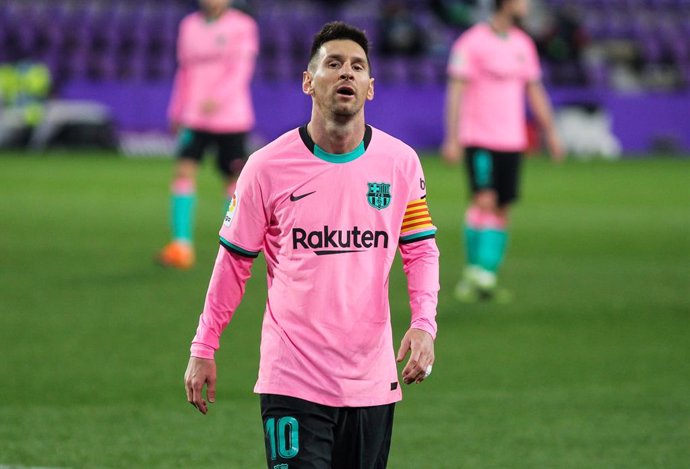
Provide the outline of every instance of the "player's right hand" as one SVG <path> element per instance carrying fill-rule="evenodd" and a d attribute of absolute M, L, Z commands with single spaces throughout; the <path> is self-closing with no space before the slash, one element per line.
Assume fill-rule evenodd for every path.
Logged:
<path fill-rule="evenodd" d="M 217 102 L 211 99 L 207 99 L 202 103 L 201 108 L 202 115 L 209 116 L 213 114 L 218 110 L 219 106 Z"/>
<path fill-rule="evenodd" d="M 206 392 L 209 403 L 215 403 L 216 368 L 215 361 L 211 359 L 206 359 L 190 357 L 184 378 L 187 400 L 199 410 L 202 414 L 206 414 L 208 410 L 207 402 L 203 399 L 202 392 L 205 383 L 207 386 Z"/>
<path fill-rule="evenodd" d="M 447 163 L 453 165 L 459 163 L 462 159 L 464 153 L 463 149 L 460 145 L 455 139 L 446 139 L 443 143 L 441 150 L 441 155 L 443 160 Z"/>

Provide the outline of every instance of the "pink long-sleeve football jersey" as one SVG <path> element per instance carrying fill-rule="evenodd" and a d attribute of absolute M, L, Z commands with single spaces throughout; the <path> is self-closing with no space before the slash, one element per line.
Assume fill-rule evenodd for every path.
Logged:
<path fill-rule="evenodd" d="M 229 9 L 219 18 L 210 22 L 199 12 L 193 13 L 184 18 L 180 25 L 178 39 L 178 67 L 168 111 L 170 121 L 195 130 L 222 133 L 250 131 L 254 124 L 254 113 L 251 98 L 250 85 L 258 52 L 258 29 L 255 21 L 249 16 L 237 10 Z"/>
<path fill-rule="evenodd" d="M 462 98 L 462 107 L 460 111 L 459 130 L 460 141 L 465 146 L 476 146 L 499 151 L 524 151 L 527 146 L 525 99 L 526 83 L 542 79 L 538 55 L 534 43 L 528 35 L 517 27 L 512 27 L 506 36 L 497 34 L 488 23 L 479 23 L 468 30 L 454 43 L 449 60 L 448 71 L 449 76 L 466 82 L 466 88 Z"/>
<path fill-rule="evenodd" d="M 191 349 L 193 357 L 213 358 L 220 336 L 240 301 L 253 258 L 263 251 L 267 266 L 268 295 L 262 329 L 260 368 L 254 392 L 287 395 L 334 407 L 353 407 L 389 404 L 402 399 L 394 353 L 388 294 L 389 271 L 399 248 L 408 280 L 412 326 L 436 336 L 435 317 L 439 285 L 438 252 L 434 239 L 435 231 L 426 202 L 426 184 L 418 156 L 408 145 L 367 125 L 363 142 L 353 152 L 337 155 L 326 153 L 312 141 L 305 127 L 288 132 L 251 156 L 239 177 L 237 191 L 220 230 L 220 247 L 198 328 Z"/>

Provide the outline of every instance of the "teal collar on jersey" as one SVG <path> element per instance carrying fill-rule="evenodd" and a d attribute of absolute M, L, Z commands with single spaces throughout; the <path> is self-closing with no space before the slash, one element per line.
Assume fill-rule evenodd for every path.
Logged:
<path fill-rule="evenodd" d="M 487 21 L 487 24 L 496 37 L 501 38 L 499 39 L 507 40 L 509 36 L 509 31 L 502 32 L 497 30 L 491 21 Z"/>
<path fill-rule="evenodd" d="M 341 163 L 346 163 L 355 160 L 364 154 L 368 147 L 372 136 L 372 129 L 369 125 L 365 125 L 365 133 L 362 142 L 353 150 L 347 153 L 339 154 L 328 153 L 315 144 L 307 130 L 307 126 L 305 125 L 299 128 L 299 133 L 302 140 L 306 147 L 317 157 L 327 162 L 340 164 Z"/>
<path fill-rule="evenodd" d="M 220 15 L 219 15 L 215 17 L 211 17 L 207 16 L 205 12 L 201 11 L 201 13 L 204 19 L 205 23 L 210 25 L 215 23 L 224 15 L 227 10 L 226 8 Z"/>

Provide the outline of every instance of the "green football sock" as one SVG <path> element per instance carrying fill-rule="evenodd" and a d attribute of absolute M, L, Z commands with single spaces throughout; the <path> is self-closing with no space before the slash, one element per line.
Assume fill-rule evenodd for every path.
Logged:
<path fill-rule="evenodd" d="M 191 243 L 193 239 L 193 233 L 194 217 L 196 197 L 194 193 L 186 194 L 172 194 L 171 199 L 171 205 L 172 235 L 174 240 L 179 241 L 185 241 Z"/>
<path fill-rule="evenodd" d="M 464 235 L 466 256 L 466 260 L 468 265 L 478 265 L 478 258 L 479 236 L 481 232 L 465 223 L 464 231 Z"/>
<path fill-rule="evenodd" d="M 486 270 L 491 272 L 496 273 L 502 262 L 505 253 L 507 242 L 507 234 L 505 230 L 489 229 L 478 231 L 477 254 L 477 265 Z"/>

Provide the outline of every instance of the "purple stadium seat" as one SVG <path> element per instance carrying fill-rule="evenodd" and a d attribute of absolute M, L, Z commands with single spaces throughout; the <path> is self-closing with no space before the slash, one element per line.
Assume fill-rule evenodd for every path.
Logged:
<path fill-rule="evenodd" d="M 67 78 L 74 79 L 82 79 L 86 77 L 88 73 L 88 62 L 84 59 L 78 57 L 74 57 L 66 61 L 67 65 L 66 67 L 67 71 Z"/>
<path fill-rule="evenodd" d="M 271 76 L 272 72 L 272 65 L 271 61 L 259 55 L 259 57 L 256 63 L 255 74 L 255 78 L 263 80 L 270 80 L 274 77 Z"/>
<path fill-rule="evenodd" d="M 114 81 L 117 76 L 117 68 L 115 63 L 108 57 L 104 55 L 100 55 L 96 56 L 92 56 L 89 65 L 89 78 L 93 80 L 102 81 Z"/>
<path fill-rule="evenodd" d="M 291 50 L 291 35 L 286 24 L 275 25 L 275 28 L 271 30 L 270 35 L 271 38 L 269 43 L 273 46 L 276 55 L 281 55 L 286 56 L 290 54 Z"/>
<path fill-rule="evenodd" d="M 670 50 L 675 62 L 679 65 L 684 65 L 686 61 L 690 60 L 690 48 L 688 45 L 687 38 L 682 36 L 676 36 L 670 40 L 669 47 Z"/>
<path fill-rule="evenodd" d="M 128 79 L 141 82 L 145 80 L 147 71 L 147 58 L 143 55 L 134 55 L 130 60 L 127 67 L 128 73 Z"/>
<path fill-rule="evenodd" d="M 660 62 L 663 55 L 663 50 L 659 41 L 654 38 L 650 37 L 640 43 L 642 56 L 647 62 L 656 63 Z"/>
<path fill-rule="evenodd" d="M 681 68 L 681 76 L 685 87 L 690 87 L 690 63 L 685 63 Z"/>
<path fill-rule="evenodd" d="M 569 75 L 565 76 L 571 80 L 569 83 L 565 82 L 566 85 L 573 86 L 585 86 L 597 88 L 602 88 L 607 86 L 609 81 L 609 70 L 607 64 L 603 62 L 597 62 L 582 64 L 577 64 L 573 63 L 569 64 L 570 68 L 568 71 Z"/>
<path fill-rule="evenodd" d="M 48 53 L 42 56 L 38 57 L 38 60 L 46 66 L 50 71 L 52 76 L 55 77 L 59 74 L 60 67 L 62 61 L 60 57 L 56 55 Z"/>
<path fill-rule="evenodd" d="M 374 71 L 376 77 L 381 77 L 381 81 L 385 83 L 403 83 L 408 81 L 409 77 L 407 62 L 405 59 L 397 57 L 379 57 L 374 63 L 375 70 Z"/>
<path fill-rule="evenodd" d="M 427 84 L 438 82 L 438 67 L 433 58 L 424 57 L 415 60 L 412 64 L 411 71 L 412 79 L 416 82 Z"/>
<path fill-rule="evenodd" d="M 191 6 L 178 1 L 143 0 L 51 1 L 0 0 L 0 61 L 18 53 L 43 58 L 52 70 L 79 77 L 89 76 L 99 80 L 124 79 L 169 79 L 173 72 L 178 24 L 183 15 L 192 10 Z M 572 5 L 583 14 L 584 25 L 594 39 L 628 39 L 634 41 L 644 59 L 657 63 L 673 61 L 686 78 L 690 61 L 690 0 L 544 0 L 550 10 Z M 375 50 L 378 44 L 378 16 L 382 0 L 351 0 L 339 10 L 325 8 L 315 1 L 277 2 L 273 0 L 255 0 L 250 4 L 259 16 L 261 51 L 256 74 L 261 79 L 300 79 L 313 34 L 327 21 L 337 17 L 367 30 Z M 447 55 L 457 33 L 437 19 L 428 8 L 429 0 L 403 0 L 429 37 L 430 53 L 425 59 L 381 58 L 374 63 L 377 78 L 386 83 L 412 81 L 419 84 L 444 81 Z M 607 82 L 606 67 L 600 66 L 586 70 L 587 80 L 594 85 L 601 85 Z"/>

